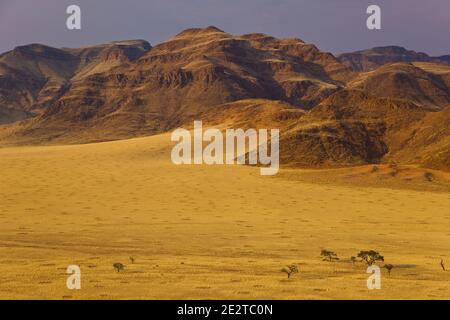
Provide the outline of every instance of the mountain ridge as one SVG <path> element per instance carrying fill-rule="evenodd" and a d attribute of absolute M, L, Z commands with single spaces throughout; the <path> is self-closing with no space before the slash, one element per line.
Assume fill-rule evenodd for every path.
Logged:
<path fill-rule="evenodd" d="M 36 44 L 19 47 L 0 56 L 0 124 L 0 141 L 1 145 L 85 143 L 129 138 L 165 132 L 199 119 L 215 124 L 226 123 L 251 127 L 272 126 L 281 128 L 281 161 L 283 165 L 326 167 L 397 161 L 450 170 L 448 134 L 445 128 L 432 138 L 426 138 L 432 133 L 424 127 L 436 125 L 450 127 L 447 109 L 450 104 L 450 66 L 432 59 L 427 55 L 392 46 L 374 50 L 378 58 L 358 67 L 348 63 L 358 61 L 320 51 L 316 46 L 297 38 L 280 39 L 261 33 L 233 35 L 212 26 L 204 28 L 189 28 L 153 47 L 144 40 L 128 40 L 78 48 L 58 49 Z"/>
<path fill-rule="evenodd" d="M 346 53 L 342 53 L 336 57 L 345 65 L 358 72 L 365 71 L 371 71 L 381 66 L 389 63 L 404 62 L 428 62 L 450 64 L 450 55 L 436 56 L 431 56 L 423 52 L 417 52 L 413 50 L 409 50 L 400 46 L 390 45 L 392 46 L 383 46 Z"/>

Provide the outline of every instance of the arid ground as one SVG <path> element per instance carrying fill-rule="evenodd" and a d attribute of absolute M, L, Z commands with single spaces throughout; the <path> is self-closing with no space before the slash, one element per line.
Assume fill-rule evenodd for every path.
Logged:
<path fill-rule="evenodd" d="M 374 170 L 372 166 L 325 171 L 321 170 L 282 169 L 276 177 L 260 176 L 258 168 L 246 166 L 175 166 L 170 161 L 170 135 L 164 135 L 111 142 L 70 146 L 14 147 L 0 149 L 1 182 L 0 189 L 0 299 L 55 299 L 145 299 L 416 299 L 450 299 L 450 271 L 442 271 L 440 264 L 441 258 L 450 266 L 450 194 L 446 174 L 434 172 L 432 181 L 427 181 L 419 168 L 408 168 L 393 174 L 386 165 Z M 349 259 L 363 249 L 379 251 L 394 268 L 390 276 L 382 269 L 382 290 L 368 290 L 366 286 L 366 266 L 360 262 L 352 264 Z M 81 266 L 81 290 L 68 290 L 66 268 L 73 264 Z M 341 259 L 337 262 L 324 262 L 320 256 L 321 249 L 334 250 Z M 300 271 L 289 279 L 279 270 L 289 264 L 297 264 Z M 122 272 L 116 272 L 112 265 L 117 262 L 126 266 Z"/>

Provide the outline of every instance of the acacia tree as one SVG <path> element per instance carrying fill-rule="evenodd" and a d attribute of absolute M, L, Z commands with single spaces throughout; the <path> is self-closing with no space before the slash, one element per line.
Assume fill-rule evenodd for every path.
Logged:
<path fill-rule="evenodd" d="M 323 257 L 323 261 L 328 261 L 330 262 L 339 260 L 336 253 L 335 252 L 323 249 L 321 252 L 321 256 Z"/>
<path fill-rule="evenodd" d="M 124 270 L 125 266 L 121 263 L 114 263 L 113 266 L 117 271 L 118 272 L 119 272 L 123 270 Z"/>
<path fill-rule="evenodd" d="M 391 264 L 387 264 L 383 266 L 385 267 L 383 268 L 386 268 L 388 272 L 389 277 L 391 273 L 391 270 L 395 267 Z"/>
<path fill-rule="evenodd" d="M 290 278 L 292 274 L 297 273 L 299 272 L 298 267 L 296 265 L 292 264 L 292 265 L 287 266 L 281 269 L 281 272 L 287 273 L 288 279 Z"/>
<path fill-rule="evenodd" d="M 359 258 L 360 258 L 370 266 L 371 265 L 377 261 L 383 261 L 384 263 L 384 257 L 379 254 L 379 252 L 373 250 L 370 250 L 366 251 L 360 251 L 357 256 Z"/>

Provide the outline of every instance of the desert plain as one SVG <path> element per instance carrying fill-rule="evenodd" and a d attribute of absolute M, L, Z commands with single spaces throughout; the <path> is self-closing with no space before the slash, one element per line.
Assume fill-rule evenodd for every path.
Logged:
<path fill-rule="evenodd" d="M 78 145 L 9 147 L 0 149 L 0 166 L 2 170 L 0 188 L 0 299 L 450 299 L 450 272 L 441 270 L 440 260 L 450 265 L 450 191 L 448 173 L 432 171 L 433 181 L 428 181 L 421 168 L 405 167 L 394 175 L 386 164 L 374 169 L 372 165 L 329 170 L 309 170 L 283 167 L 275 177 L 260 176 L 258 167 L 231 165 L 173 165 L 170 159 L 171 142 L 169 133 L 118 141 Z M 367 266 L 361 262 L 352 263 L 349 259 L 360 251 L 374 249 L 384 256 L 386 264 L 395 265 L 390 275 L 382 268 L 381 290 L 367 290 Z M 81 290 L 69 290 L 66 285 L 68 265 L 79 265 L 81 269 Z M 340 261 L 324 262 L 320 256 L 322 248 L 336 252 Z M 289 278 L 279 270 L 295 263 L 300 271 Z M 113 267 L 114 263 L 124 263 L 125 269 L 118 273 Z"/>

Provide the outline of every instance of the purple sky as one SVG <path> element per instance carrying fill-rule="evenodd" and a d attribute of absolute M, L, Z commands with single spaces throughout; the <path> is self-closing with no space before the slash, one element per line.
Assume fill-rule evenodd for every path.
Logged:
<path fill-rule="evenodd" d="M 450 0 L 253 0 L 0 0 L 0 53 L 19 45 L 38 42 L 50 45 L 71 47 L 127 39 L 146 39 L 154 45 L 187 28 L 214 25 L 230 33 L 239 34 L 254 32 L 261 32 L 280 37 L 297 37 L 315 44 L 323 50 L 338 53 L 378 46 L 395 44 L 434 55 L 450 54 Z M 365 12 L 368 4 L 379 4 L 382 9 L 382 31 L 369 31 L 365 26 L 366 16 Z M 66 29 L 66 7 L 71 4 L 79 4 L 82 10 L 82 31 L 70 31 Z"/>

